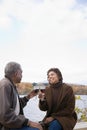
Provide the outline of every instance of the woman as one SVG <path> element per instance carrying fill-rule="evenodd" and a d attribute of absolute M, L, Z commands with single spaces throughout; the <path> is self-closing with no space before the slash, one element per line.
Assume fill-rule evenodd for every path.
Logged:
<path fill-rule="evenodd" d="M 50 85 L 46 88 L 44 96 L 40 91 L 39 96 L 39 106 L 42 111 L 47 111 L 47 113 L 45 117 L 42 122 L 42 123 L 44 130 L 73 130 L 74 127 L 77 121 L 77 116 L 75 112 L 75 98 L 72 88 L 68 85 L 64 83 L 63 82 L 62 74 L 61 73 L 59 69 L 57 68 L 52 68 L 48 70 L 47 75 L 48 80 L 49 84 Z"/>

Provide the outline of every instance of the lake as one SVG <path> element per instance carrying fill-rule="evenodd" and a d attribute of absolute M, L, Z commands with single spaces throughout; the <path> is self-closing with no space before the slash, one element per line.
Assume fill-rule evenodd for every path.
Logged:
<path fill-rule="evenodd" d="M 42 120 L 44 117 L 46 113 L 46 112 L 41 111 L 38 106 L 38 102 L 39 102 L 38 96 L 36 96 L 34 97 L 28 101 L 28 102 L 24 109 L 24 114 L 28 119 L 29 117 L 29 120 L 37 122 Z M 76 106 L 75 104 L 76 108 L 80 109 L 79 110 L 78 114 L 77 112 L 78 116 L 78 120 L 81 120 L 82 116 L 85 110 L 86 112 L 85 113 L 87 118 L 87 95 L 76 95 L 76 99 L 77 97 L 76 102 Z"/>
<path fill-rule="evenodd" d="M 29 120 L 37 122 L 42 120 L 46 113 L 46 112 L 41 111 L 38 106 L 39 101 L 38 96 L 36 96 L 34 97 L 28 101 L 28 102 L 24 109 L 24 114 L 28 119 L 29 117 Z"/>

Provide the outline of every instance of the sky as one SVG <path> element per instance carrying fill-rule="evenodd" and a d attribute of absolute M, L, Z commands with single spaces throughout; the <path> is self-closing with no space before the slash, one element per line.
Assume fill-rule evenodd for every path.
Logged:
<path fill-rule="evenodd" d="M 47 81 L 47 71 L 51 68 L 55 67 L 59 68 L 63 76 L 63 81 L 69 83 L 74 83 L 78 84 L 87 85 L 87 0 L 0 0 L 0 79 L 2 79 L 4 75 L 4 68 L 7 63 L 11 61 L 14 61 L 20 63 L 22 67 L 23 73 L 22 83 L 23 82 L 42 82 Z"/>

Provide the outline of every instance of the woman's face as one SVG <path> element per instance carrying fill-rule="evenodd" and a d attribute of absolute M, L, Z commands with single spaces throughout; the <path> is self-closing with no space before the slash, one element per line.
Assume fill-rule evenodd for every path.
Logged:
<path fill-rule="evenodd" d="M 54 84 L 58 82 L 59 82 L 59 78 L 57 74 L 53 71 L 50 71 L 48 74 L 48 78 L 47 76 L 48 81 L 50 84 Z"/>

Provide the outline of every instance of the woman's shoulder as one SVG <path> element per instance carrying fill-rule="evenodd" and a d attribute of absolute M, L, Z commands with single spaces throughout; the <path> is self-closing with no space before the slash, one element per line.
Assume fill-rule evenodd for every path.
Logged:
<path fill-rule="evenodd" d="M 73 90 L 71 85 L 70 85 L 67 83 L 63 83 L 63 88 L 67 90 L 71 90 L 72 91 Z"/>

